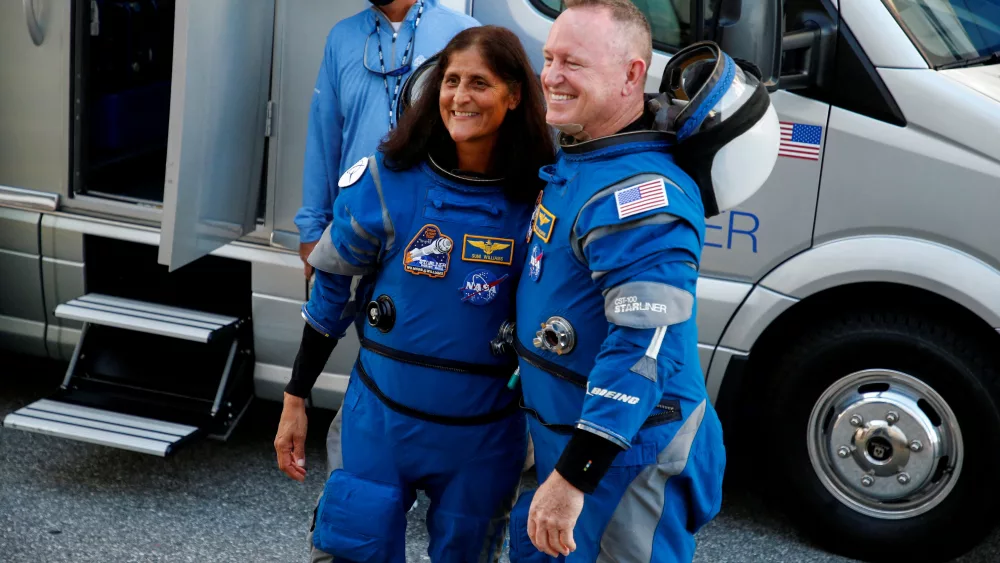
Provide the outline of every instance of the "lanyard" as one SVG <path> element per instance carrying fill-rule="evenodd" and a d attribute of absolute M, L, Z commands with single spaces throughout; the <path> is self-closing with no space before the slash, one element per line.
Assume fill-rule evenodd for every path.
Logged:
<path fill-rule="evenodd" d="M 389 122 L 390 128 L 393 127 L 394 113 L 394 109 L 398 100 L 402 78 L 402 74 L 405 74 L 409 69 L 407 62 L 410 50 L 414 43 L 417 28 L 420 22 L 424 6 L 423 1 L 420 0 L 417 15 L 413 27 L 413 31 L 402 57 L 400 68 L 392 73 L 396 79 L 394 91 L 391 95 L 390 93 L 387 76 L 385 69 L 380 31 L 380 16 L 376 14 L 375 32 L 377 39 L 379 60 L 385 88 L 389 102 Z M 399 32 L 394 31 L 392 39 L 392 44 L 394 45 Z"/>

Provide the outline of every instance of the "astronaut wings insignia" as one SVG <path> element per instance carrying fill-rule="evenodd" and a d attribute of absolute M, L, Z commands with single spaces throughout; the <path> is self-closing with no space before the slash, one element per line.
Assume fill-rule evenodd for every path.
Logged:
<path fill-rule="evenodd" d="M 466 234 L 464 238 L 462 261 L 480 262 L 503 265 L 511 265 L 513 260 L 513 253 L 514 239 L 488 237 Z"/>
<path fill-rule="evenodd" d="M 469 242 L 474 247 L 482 249 L 487 256 L 490 256 L 496 250 L 502 250 L 510 247 L 510 244 L 495 243 L 491 241 L 482 242 L 482 241 L 473 240 Z"/>

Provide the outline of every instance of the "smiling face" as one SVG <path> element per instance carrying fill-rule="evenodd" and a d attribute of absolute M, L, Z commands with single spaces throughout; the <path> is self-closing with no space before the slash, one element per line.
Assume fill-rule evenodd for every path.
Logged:
<path fill-rule="evenodd" d="M 607 10 L 589 9 L 569 9 L 560 15 L 553 25 L 543 50 L 544 62 L 541 78 L 547 105 L 546 122 L 569 132 L 574 124 L 580 126 L 592 136 L 596 137 L 611 133 L 603 130 L 605 124 L 614 121 L 625 103 L 629 78 L 629 62 L 623 55 L 623 45 L 613 39 L 620 34 Z"/>
<path fill-rule="evenodd" d="M 452 54 L 442 80 L 439 102 L 442 121 L 456 144 L 475 143 L 495 143 L 500 128 L 508 111 L 517 107 L 518 101 L 517 96 L 511 92 L 507 84 L 493 73 L 482 58 L 478 48 L 472 47 Z"/>

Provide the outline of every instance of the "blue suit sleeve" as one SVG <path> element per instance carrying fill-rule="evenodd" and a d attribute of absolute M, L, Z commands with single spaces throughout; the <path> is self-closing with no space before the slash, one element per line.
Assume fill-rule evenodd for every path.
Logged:
<path fill-rule="evenodd" d="M 688 326 L 693 313 L 702 238 L 695 224 L 685 219 L 692 212 L 684 194 L 664 178 L 670 204 L 623 218 L 612 192 L 582 210 L 574 230 L 578 255 L 588 264 L 595 282 L 605 296 L 605 313 L 610 328 L 589 377 L 589 385 L 578 427 L 607 439 L 626 449 L 646 419 L 656 412 L 672 377 L 687 360 L 686 340 L 692 334 Z"/>
<path fill-rule="evenodd" d="M 347 309 L 352 297 L 351 288 L 353 277 L 375 272 L 393 232 L 388 210 L 383 207 L 382 198 L 375 186 L 370 170 L 365 169 L 362 178 L 354 185 L 344 189 L 334 202 L 334 220 L 323 232 L 317 245 L 307 260 L 316 269 L 316 278 L 309 301 L 302 306 L 303 318 L 316 330 L 327 337 L 342 338 L 354 320 L 355 312 Z"/>
<path fill-rule="evenodd" d="M 303 171 L 302 206 L 296 215 L 294 221 L 299 231 L 301 242 L 316 242 L 333 217 L 332 199 L 340 173 L 342 134 L 344 118 L 340 110 L 334 43 L 336 28 L 328 36 L 323 57 L 313 93 L 310 110 Z"/>

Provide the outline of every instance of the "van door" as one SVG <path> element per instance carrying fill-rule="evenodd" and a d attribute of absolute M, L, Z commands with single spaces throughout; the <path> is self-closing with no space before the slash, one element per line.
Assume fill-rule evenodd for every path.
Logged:
<path fill-rule="evenodd" d="M 777 265 L 811 245 L 823 153 L 823 142 L 826 134 L 830 110 L 830 104 L 787 91 L 778 91 L 771 94 L 771 102 L 779 117 L 781 128 L 781 141 L 778 158 L 768 179 L 756 193 L 739 207 L 707 220 L 702 267 L 703 275 L 753 283 L 759 280 Z"/>
<path fill-rule="evenodd" d="M 778 158 L 768 179 L 758 192 L 737 208 L 710 219 L 706 226 L 706 239 L 702 267 L 703 275 L 754 284 L 777 265 L 812 245 L 813 228 L 831 106 L 825 96 L 817 95 L 817 83 L 826 78 L 819 62 L 828 60 L 835 45 L 834 26 L 837 15 L 827 11 L 822 0 L 792 0 L 784 4 L 784 23 L 783 52 L 779 90 L 771 93 L 771 102 L 780 120 L 781 134 Z"/>
<path fill-rule="evenodd" d="M 252 231 L 255 226 L 264 155 L 266 111 L 268 101 L 275 8 L 275 0 L 215 0 L 211 2 L 196 0 L 178 0 L 176 8 L 170 115 L 162 227 L 158 260 L 172 271 Z"/>
<path fill-rule="evenodd" d="M 775 294 L 754 291 L 756 284 L 779 264 L 812 246 L 816 209 L 831 107 L 827 97 L 817 94 L 819 84 L 825 85 L 824 61 L 828 61 L 834 47 L 836 14 L 826 11 L 824 0 L 791 0 L 784 4 L 783 52 L 778 90 L 771 93 L 770 100 L 779 118 L 781 130 L 778 158 L 768 179 L 755 194 L 741 205 L 707 220 L 701 274 L 698 286 L 699 316 L 699 336 L 704 356 L 709 356 L 706 372 L 710 394 L 717 396 L 723 373 L 731 358 L 748 354 L 747 345 L 732 331 L 727 331 L 733 317 L 741 307 L 751 310 L 766 299 L 782 299 Z"/>
<path fill-rule="evenodd" d="M 7 0 L 0 3 L 0 185 L 66 194 L 69 165 L 69 138 L 71 30 L 71 2 L 52 0 L 19 1 Z"/>

